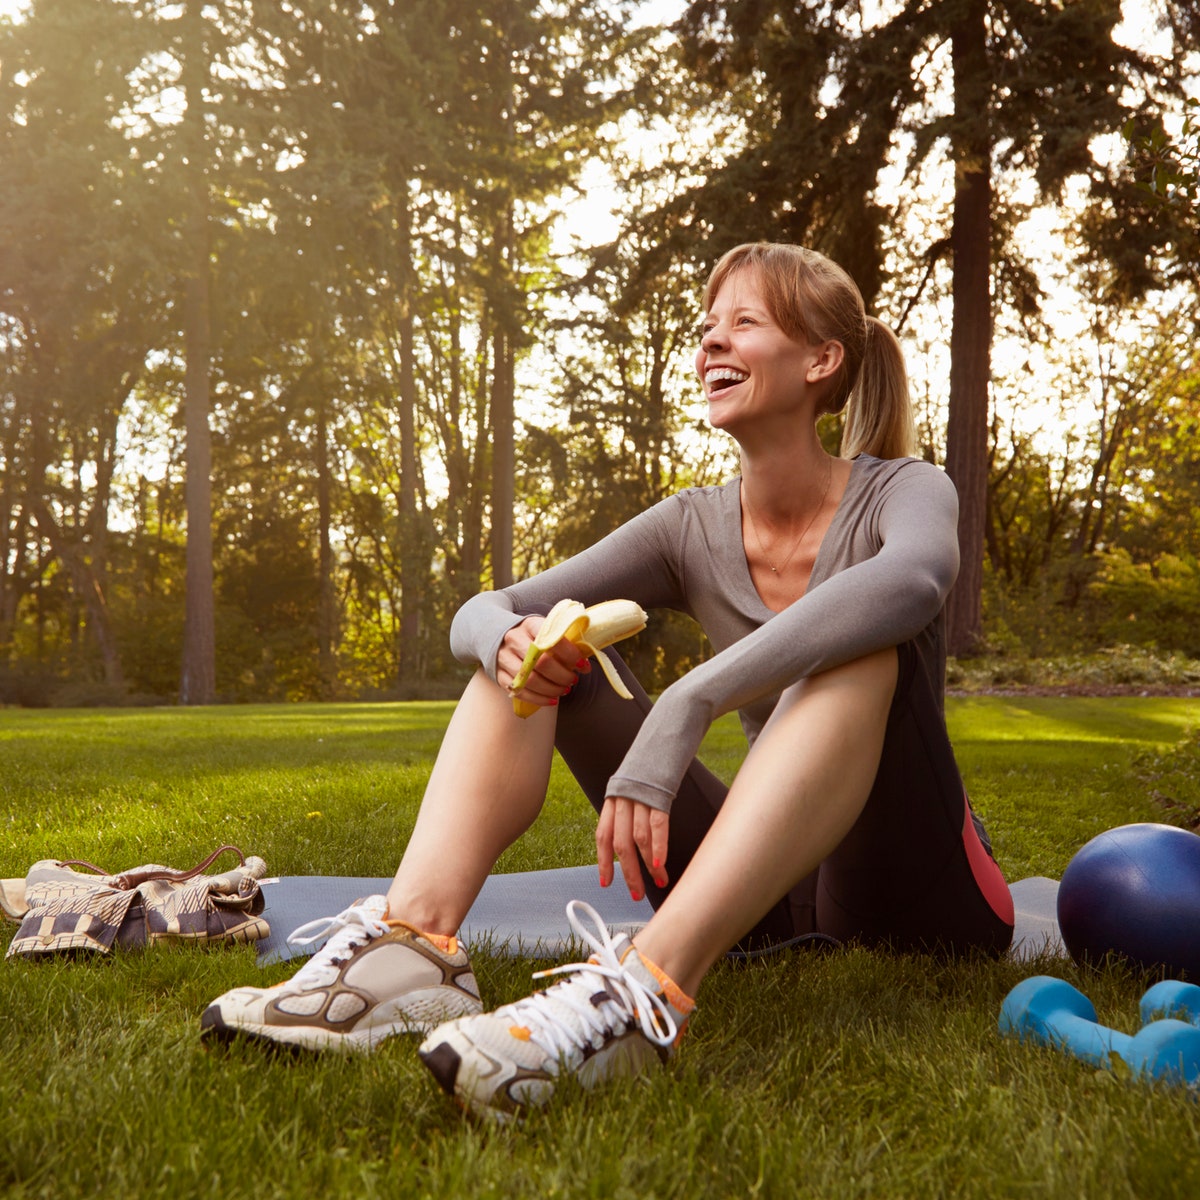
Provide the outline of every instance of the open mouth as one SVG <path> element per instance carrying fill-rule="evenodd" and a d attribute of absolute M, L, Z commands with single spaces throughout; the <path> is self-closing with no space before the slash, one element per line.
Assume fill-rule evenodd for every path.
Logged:
<path fill-rule="evenodd" d="M 745 381 L 749 377 L 747 373 L 730 368 L 716 368 L 706 371 L 704 381 L 710 395 L 716 394 Z"/>

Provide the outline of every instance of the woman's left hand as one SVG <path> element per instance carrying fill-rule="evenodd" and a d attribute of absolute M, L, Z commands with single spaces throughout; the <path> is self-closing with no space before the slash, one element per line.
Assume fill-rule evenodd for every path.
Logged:
<path fill-rule="evenodd" d="M 644 863 L 657 887 L 666 887 L 669 881 L 665 868 L 669 833 L 669 814 L 630 799 L 609 797 L 605 800 L 596 829 L 596 840 L 601 886 L 607 886 L 612 882 L 614 857 L 620 862 L 625 882 L 634 901 L 641 900 L 645 893 L 642 872 Z"/>

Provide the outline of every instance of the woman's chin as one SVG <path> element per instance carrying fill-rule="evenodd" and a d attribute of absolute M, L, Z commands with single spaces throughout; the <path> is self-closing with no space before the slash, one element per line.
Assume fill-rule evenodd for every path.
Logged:
<path fill-rule="evenodd" d="M 710 399 L 707 408 L 707 420 L 711 427 L 715 429 L 730 432 L 732 425 L 736 423 L 736 416 L 729 405 L 722 404 L 719 399 Z"/>

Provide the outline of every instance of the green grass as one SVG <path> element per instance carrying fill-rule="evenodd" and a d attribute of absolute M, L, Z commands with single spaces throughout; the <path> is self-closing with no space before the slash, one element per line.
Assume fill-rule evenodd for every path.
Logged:
<path fill-rule="evenodd" d="M 1039 969 L 1081 985 L 1108 1023 L 1132 1031 L 1143 981 L 1117 969 L 1084 974 L 1069 963 L 946 962 L 853 950 L 714 970 L 700 991 L 700 1009 L 680 1054 L 666 1071 L 582 1097 L 568 1090 L 516 1128 L 494 1129 L 466 1122 L 433 1085 L 402 1038 L 365 1060 L 271 1058 L 249 1046 L 211 1053 L 197 1039 L 197 1016 L 209 999 L 234 984 L 285 978 L 287 967 L 258 970 L 251 948 L 205 951 L 172 948 L 96 961 L 0 964 L 4 1129 L 0 1152 L 0 1196 L 514 1196 L 651 1198 L 713 1196 L 1182 1196 L 1200 1193 L 1197 1103 L 1178 1091 L 1150 1088 L 996 1036 L 996 1013 L 1009 987 Z M 272 873 L 390 874 L 406 837 L 450 706 L 422 704 L 0 713 L 0 876 L 20 875 L 39 857 L 82 857 L 115 870 L 153 859 L 188 866 L 224 840 L 264 856 Z M 1162 819 L 1144 779 L 1148 760 L 1168 779 L 1173 747 L 1200 718 L 1199 700 L 982 698 L 951 701 L 947 712 L 964 775 L 1008 875 L 1059 874 L 1077 847 L 1101 829 L 1133 820 Z M 593 820 L 562 767 L 556 767 L 549 803 L 535 827 L 502 861 L 504 871 L 591 862 Z M 475 961 L 485 998 L 494 1003 L 526 995 L 534 963 L 480 954 Z M 728 719 L 710 734 L 704 756 L 726 777 L 737 767 L 741 735 Z"/>

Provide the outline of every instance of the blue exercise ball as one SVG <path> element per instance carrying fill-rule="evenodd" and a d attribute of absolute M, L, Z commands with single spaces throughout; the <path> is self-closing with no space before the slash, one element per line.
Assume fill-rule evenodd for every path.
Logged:
<path fill-rule="evenodd" d="M 1186 975 L 1200 982 L 1200 836 L 1172 825 L 1144 823 L 1117 827 L 1095 837 L 1080 849 L 1065 870 L 1058 892 L 1057 911 L 1062 939 L 1075 962 L 1097 964 L 1110 954 L 1124 958 L 1136 966 L 1177 977 Z"/>

